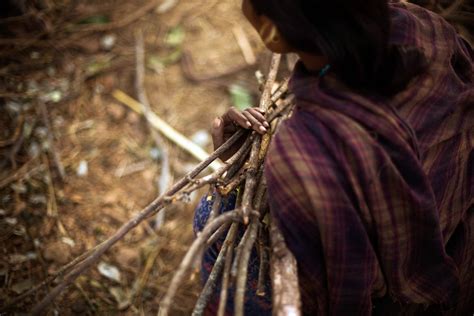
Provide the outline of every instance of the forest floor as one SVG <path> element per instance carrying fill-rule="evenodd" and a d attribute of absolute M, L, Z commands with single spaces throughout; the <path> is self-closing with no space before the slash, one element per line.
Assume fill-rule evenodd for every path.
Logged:
<path fill-rule="evenodd" d="M 0 95 L 5 101 L 0 107 L 0 150 L 1 154 L 0 181 L 0 306 L 30 288 L 69 261 L 104 240 L 136 213 L 159 195 L 158 184 L 161 174 L 161 156 L 168 151 L 172 179 L 177 179 L 197 164 L 196 160 L 165 139 L 165 149 L 157 146 L 144 119 L 113 97 L 112 92 L 118 89 L 135 98 L 135 40 L 137 29 L 145 35 L 146 69 L 145 88 L 154 112 L 185 136 L 194 139 L 210 153 L 212 148 L 209 132 L 210 122 L 232 105 L 231 89 L 239 86 L 256 100 L 258 88 L 254 73 L 260 66 L 263 70 L 269 61 L 254 32 L 241 15 L 239 0 L 219 1 L 152 1 L 157 4 L 137 19 L 109 29 L 101 28 L 103 20 L 124 21 L 151 1 L 132 1 L 86 1 L 78 10 L 91 16 L 84 26 L 98 26 L 96 31 L 72 38 L 65 45 L 66 37 L 20 50 L 18 58 L 1 69 L 2 83 L 21 85 L 21 93 Z M 49 315 L 155 315 L 175 269 L 193 238 L 193 211 L 199 199 L 197 194 L 190 202 L 167 209 L 165 225 L 155 231 L 153 219 L 137 228 L 103 257 L 100 262 L 77 280 L 51 307 Z M 200 288 L 198 266 L 187 283 L 179 290 L 173 315 L 189 315 Z M 26 312 L 45 295 L 48 289 L 43 289 L 14 307 L 14 311 Z M 238 42 L 249 40 L 258 62 L 252 63 L 251 52 Z"/>

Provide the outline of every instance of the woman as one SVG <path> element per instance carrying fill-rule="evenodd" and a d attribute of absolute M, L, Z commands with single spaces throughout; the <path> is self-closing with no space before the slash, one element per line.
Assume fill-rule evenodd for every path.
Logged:
<path fill-rule="evenodd" d="M 270 207 L 298 264 L 304 313 L 309 315 L 434 314 L 449 311 L 449 315 L 471 315 L 474 310 L 474 277 L 472 272 L 474 233 L 474 98 L 473 49 L 442 18 L 420 7 L 399 1 L 375 0 L 278 0 L 243 0 L 243 12 L 270 50 L 280 53 L 297 53 L 300 58 L 291 80 L 291 89 L 296 99 L 296 108 L 292 117 L 283 123 L 272 143 L 265 165 Z M 241 113 L 232 109 L 213 123 L 213 132 L 216 148 L 226 139 L 226 132 L 233 123 L 264 133 L 268 127 L 261 113 L 252 108 Z M 248 314 L 262 314 L 266 304 L 249 297 Z M 200 229 L 207 210 L 204 201 L 196 215 L 196 229 Z M 205 260 L 213 260 L 209 252 Z"/>

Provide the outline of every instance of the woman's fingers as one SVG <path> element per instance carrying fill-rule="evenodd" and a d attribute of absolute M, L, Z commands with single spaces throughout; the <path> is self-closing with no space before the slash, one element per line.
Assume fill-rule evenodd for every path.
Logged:
<path fill-rule="evenodd" d="M 266 120 L 264 115 L 265 113 L 264 111 L 258 108 L 248 108 L 250 109 L 245 110 L 250 113 L 254 118 L 258 120 L 260 124 L 267 128 L 271 127 L 270 126 Z"/>
<path fill-rule="evenodd" d="M 252 129 L 256 131 L 261 134 L 263 134 L 267 132 L 267 128 L 263 126 L 263 124 L 248 111 L 244 111 L 243 114 L 252 125 Z"/>
<path fill-rule="evenodd" d="M 248 120 L 243 114 L 243 113 L 233 107 L 232 107 L 224 114 L 223 119 L 225 124 L 235 124 L 244 128 L 248 128 L 252 127 L 252 124 Z"/>
<path fill-rule="evenodd" d="M 270 126 L 266 120 L 264 115 L 264 111 L 257 108 L 251 108 L 247 109 L 242 112 L 232 106 L 222 117 L 222 123 L 224 126 L 225 131 L 228 131 L 230 126 L 236 125 L 247 129 L 251 128 L 261 134 L 265 134 Z"/>

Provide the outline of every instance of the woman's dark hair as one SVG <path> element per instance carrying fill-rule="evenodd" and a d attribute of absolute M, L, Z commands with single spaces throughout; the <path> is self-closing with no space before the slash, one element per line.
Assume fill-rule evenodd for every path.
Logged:
<path fill-rule="evenodd" d="M 416 49 L 389 45 L 389 40 L 391 24 L 387 0 L 250 0 L 257 14 L 267 16 L 275 23 L 280 33 L 293 48 L 301 51 L 323 55 L 328 57 L 334 72 L 347 86 L 364 93 L 376 93 L 382 95 L 392 95 L 404 89 L 411 79 L 422 72 L 426 64 L 424 55 Z"/>

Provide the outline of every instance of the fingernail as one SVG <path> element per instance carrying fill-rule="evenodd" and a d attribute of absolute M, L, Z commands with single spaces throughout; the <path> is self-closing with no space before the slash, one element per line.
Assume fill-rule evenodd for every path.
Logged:
<path fill-rule="evenodd" d="M 253 125 L 248 121 L 246 121 L 246 125 L 247 127 L 251 127 Z"/>
<path fill-rule="evenodd" d="M 216 118 L 214 121 L 214 126 L 215 128 L 219 128 L 221 126 L 222 122 L 223 121 L 219 118 Z"/>
<path fill-rule="evenodd" d="M 263 125 L 267 128 L 271 127 L 270 126 L 268 122 L 264 122 Z"/>
<path fill-rule="evenodd" d="M 266 133 L 267 131 L 267 129 L 265 127 L 261 126 L 260 125 L 259 129 L 261 132 Z"/>

